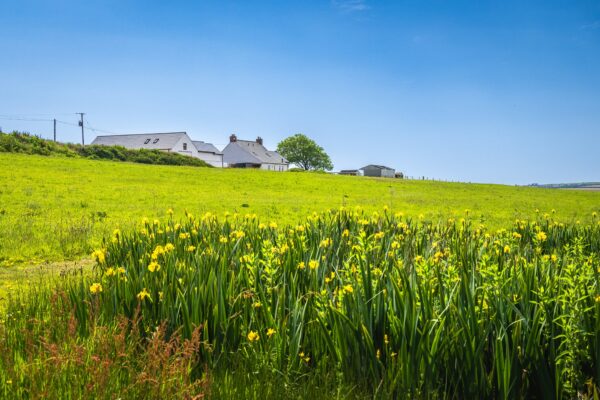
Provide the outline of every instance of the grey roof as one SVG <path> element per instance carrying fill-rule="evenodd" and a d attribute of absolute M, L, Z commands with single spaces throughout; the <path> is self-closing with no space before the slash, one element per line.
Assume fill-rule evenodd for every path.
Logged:
<path fill-rule="evenodd" d="M 269 151 L 262 145 L 254 141 L 237 140 L 228 144 L 223 151 L 223 161 L 230 164 L 246 163 L 251 164 L 262 164 L 266 163 L 275 164 L 289 164 L 287 160 L 275 151 Z"/>
<path fill-rule="evenodd" d="M 195 146 L 199 152 L 204 152 L 213 153 L 219 155 L 224 154 L 221 152 L 212 144 L 201 141 L 192 141 L 192 142 Z"/>
<path fill-rule="evenodd" d="M 389 167 L 380 165 L 375 165 L 371 164 L 361 168 L 359 169 L 363 170 L 367 168 L 371 167 L 379 169 L 395 170 L 394 169 Z"/>
<path fill-rule="evenodd" d="M 175 132 L 171 133 L 149 133 L 137 134 L 115 135 L 97 136 L 91 144 L 96 145 L 114 146 L 116 145 L 131 149 L 147 149 L 170 150 L 184 137 L 190 140 L 186 133 L 187 132 Z"/>

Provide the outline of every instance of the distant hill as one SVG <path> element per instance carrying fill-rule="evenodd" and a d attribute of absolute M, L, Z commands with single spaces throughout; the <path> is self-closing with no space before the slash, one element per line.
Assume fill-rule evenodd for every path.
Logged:
<path fill-rule="evenodd" d="M 535 183 L 527 186 L 534 187 L 546 188 L 559 189 L 572 189 L 595 190 L 600 190 L 600 182 L 583 182 L 579 183 L 570 183 L 548 184 L 539 184 Z"/>
<path fill-rule="evenodd" d="M 68 144 L 51 141 L 31 134 L 18 132 L 6 133 L 0 132 L 0 152 L 50 156 L 80 157 L 90 159 L 130 162 L 147 164 L 168 165 L 179 165 L 203 167 L 213 167 L 200 159 L 178 154 L 165 152 L 157 150 L 139 149 L 140 150 L 127 149 L 121 146 L 104 146 L 92 145 L 84 146 L 77 144 Z"/>

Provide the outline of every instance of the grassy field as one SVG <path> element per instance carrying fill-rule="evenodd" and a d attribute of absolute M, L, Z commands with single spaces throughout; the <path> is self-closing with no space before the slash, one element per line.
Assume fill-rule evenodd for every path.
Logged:
<path fill-rule="evenodd" d="M 295 224 L 312 213 L 342 206 L 360 206 L 366 210 L 380 210 L 385 204 L 393 211 L 435 220 L 464 216 L 466 209 L 470 210 L 470 216 L 484 224 L 496 228 L 511 224 L 514 219 L 535 217 L 535 212 L 548 213 L 565 222 L 589 219 L 592 212 L 600 212 L 600 193 L 560 191 L 508 186 L 365 178 L 309 173 L 278 173 L 250 170 L 160 166 L 0 153 L 0 266 L 28 263 L 39 264 L 48 261 L 74 260 L 89 254 L 102 238 L 116 228 L 126 229 L 144 217 L 151 219 L 162 216 L 169 207 L 179 216 L 186 211 L 199 215 L 208 212 L 221 215 L 225 213 L 256 214 L 266 221 L 275 221 L 281 224 Z"/>

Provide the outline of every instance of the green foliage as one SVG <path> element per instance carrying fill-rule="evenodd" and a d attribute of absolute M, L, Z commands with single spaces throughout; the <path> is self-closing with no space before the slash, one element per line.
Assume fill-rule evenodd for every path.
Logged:
<path fill-rule="evenodd" d="M 208 167 L 211 166 L 199 159 L 175 153 L 169 153 L 156 150 L 141 149 L 137 150 L 127 149 L 120 146 L 104 146 L 92 145 L 84 146 L 76 144 L 66 144 L 58 143 L 25 133 L 14 132 L 9 134 L 0 132 L 0 152 L 13 153 L 18 153 L 49 156 L 51 155 L 58 156 L 81 157 L 98 160 L 125 161 L 139 163 L 165 165 L 180 165 Z"/>
<path fill-rule="evenodd" d="M 547 217 L 532 222 L 517 220 L 511 228 L 491 231 L 474 221 L 462 219 L 437 224 L 385 211 L 381 214 L 342 210 L 313 216 L 300 225 L 283 227 L 261 223 L 254 216 L 220 219 L 210 214 L 178 223 L 170 218 L 166 223 L 145 221 L 130 233 L 115 232 L 94 255 L 98 265 L 95 274 L 67 284 L 67 309 L 73 309 L 79 337 L 89 338 L 97 328 L 98 320 L 111 326 L 119 321 L 136 321 L 137 335 L 151 339 L 158 328 L 167 340 L 172 333 L 185 339 L 201 338 L 193 371 L 205 367 L 224 378 L 221 371 L 235 371 L 238 365 L 259 375 L 279 376 L 282 383 L 327 376 L 348 388 L 351 382 L 370 396 L 420 398 L 438 397 L 461 398 L 592 398 L 600 380 L 598 331 L 600 327 L 600 223 L 564 225 Z"/>
<path fill-rule="evenodd" d="M 278 144 L 277 151 L 291 163 L 295 164 L 306 170 L 329 170 L 333 169 L 333 165 L 329 157 L 322 147 L 318 146 L 313 140 L 302 134 L 297 134 L 283 140 Z"/>

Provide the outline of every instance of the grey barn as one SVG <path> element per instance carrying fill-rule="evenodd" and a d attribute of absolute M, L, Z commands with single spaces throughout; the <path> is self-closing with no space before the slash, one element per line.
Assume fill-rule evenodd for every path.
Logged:
<path fill-rule="evenodd" d="M 367 166 L 360 168 L 364 173 L 364 176 L 379 177 L 384 177 L 395 178 L 395 169 L 380 165 L 367 165 Z"/>

